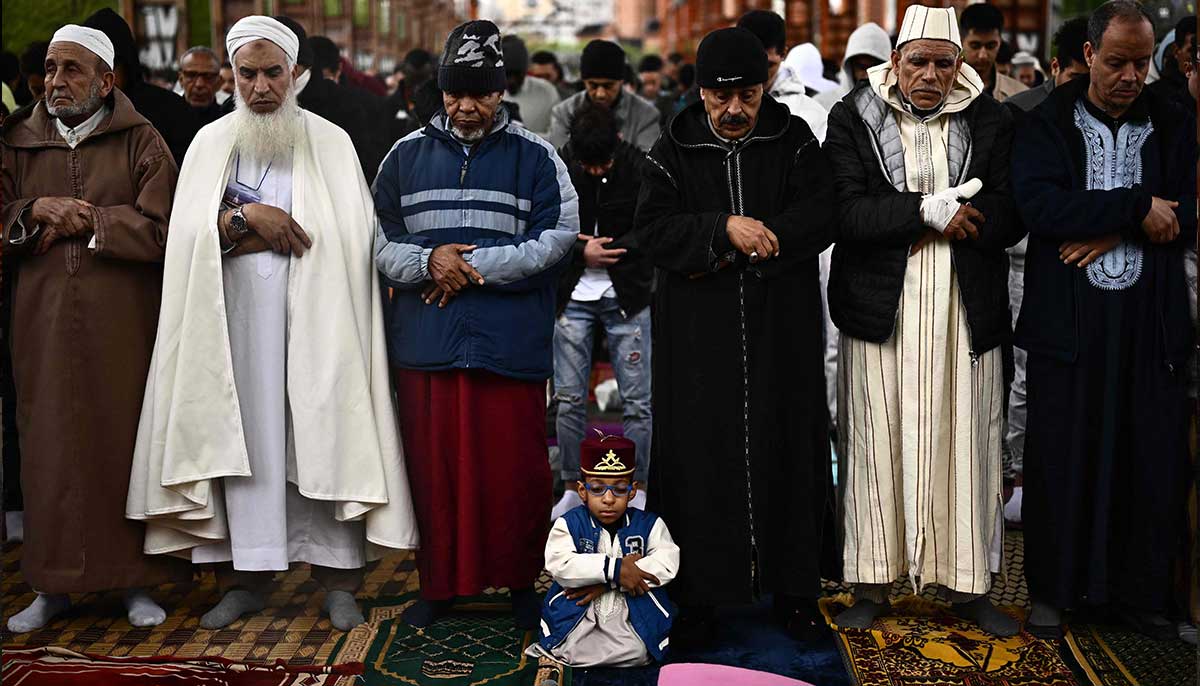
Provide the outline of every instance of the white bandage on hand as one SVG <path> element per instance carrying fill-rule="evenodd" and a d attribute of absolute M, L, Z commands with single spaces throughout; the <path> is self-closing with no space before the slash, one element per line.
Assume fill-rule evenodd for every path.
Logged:
<path fill-rule="evenodd" d="M 962 184 L 931 195 L 924 196 L 921 202 L 920 209 L 921 219 L 927 226 L 943 233 L 950 222 L 960 209 L 961 205 L 960 200 L 970 199 L 982 189 L 982 182 L 977 178 L 973 178 Z"/>

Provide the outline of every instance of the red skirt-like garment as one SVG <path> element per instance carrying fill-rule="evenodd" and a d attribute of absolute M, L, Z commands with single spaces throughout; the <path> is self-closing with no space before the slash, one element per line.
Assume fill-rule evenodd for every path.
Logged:
<path fill-rule="evenodd" d="M 529 588 L 544 566 L 544 548 L 548 532 L 552 482 L 545 435 L 545 383 L 516 380 L 481 370 L 455 370 L 432 372 L 395 369 L 400 428 L 421 541 L 417 557 L 421 595 L 430 601 L 477 594 L 487 587 Z"/>

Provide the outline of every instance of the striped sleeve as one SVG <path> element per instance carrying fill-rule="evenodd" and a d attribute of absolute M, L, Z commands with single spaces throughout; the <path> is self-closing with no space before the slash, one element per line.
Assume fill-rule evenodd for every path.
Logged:
<path fill-rule="evenodd" d="M 554 267 L 570 254 L 579 232 L 578 198 L 565 165 L 559 156 L 545 141 L 523 129 L 513 127 L 510 134 L 524 137 L 529 143 L 542 146 L 545 154 L 537 165 L 534 189 L 526 232 L 512 238 L 472 240 L 479 247 L 469 255 L 469 261 L 483 277 L 487 286 L 515 285 Z"/>
<path fill-rule="evenodd" d="M 401 160 L 407 148 L 406 143 L 422 136 L 421 132 L 415 132 L 396 143 L 381 165 L 372 187 L 372 191 L 377 217 L 374 251 L 376 267 L 387 284 L 398 287 L 412 287 L 429 280 L 427 267 L 429 255 L 436 244 L 429 239 L 409 232 L 404 219 L 401 198 L 404 191 L 400 176 Z"/>

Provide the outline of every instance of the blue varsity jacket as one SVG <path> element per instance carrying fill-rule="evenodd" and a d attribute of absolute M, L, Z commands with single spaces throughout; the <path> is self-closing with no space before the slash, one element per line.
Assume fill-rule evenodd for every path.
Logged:
<path fill-rule="evenodd" d="M 657 661 L 661 661 L 669 643 L 669 634 L 676 612 L 676 606 L 669 600 L 664 588 L 651 588 L 647 594 L 640 596 L 626 595 L 626 601 L 631 625 L 644 644 L 650 656 Z M 544 649 L 551 650 L 563 642 L 584 616 L 587 607 L 566 598 L 564 588 L 555 580 L 545 595 L 542 612 L 542 636 L 539 642 Z M 626 524 L 616 533 L 623 555 L 638 553 L 646 554 L 645 545 L 659 516 L 631 507 L 626 510 Z M 579 553 L 597 552 L 600 537 L 610 535 L 592 516 L 584 504 L 569 511 L 563 516 Z M 614 581 L 619 578 L 620 562 L 619 557 L 605 573 Z"/>

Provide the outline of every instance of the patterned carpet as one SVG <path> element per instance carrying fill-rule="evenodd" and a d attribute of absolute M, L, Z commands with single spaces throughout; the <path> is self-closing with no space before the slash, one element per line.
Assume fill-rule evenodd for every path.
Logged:
<path fill-rule="evenodd" d="M 214 577 L 208 572 L 192 583 L 165 586 L 153 592 L 169 613 L 167 621 L 159 627 L 139 629 L 129 626 L 118 594 L 92 594 L 73 598 L 73 608 L 40 631 L 14 636 L 0 628 L 0 640 L 5 648 L 56 646 L 91 655 L 130 656 L 218 657 L 250 663 L 272 663 L 278 659 L 299 666 L 366 661 L 373 645 L 378 643 L 382 626 L 392 626 L 418 585 L 412 554 L 399 554 L 385 558 L 369 570 L 359 595 L 370 622 L 348 633 L 336 631 L 319 615 L 324 593 L 303 566 L 279 576 L 264 613 L 238 621 L 223 631 L 201 630 L 198 618 L 219 600 Z M 1101 686 L 1174 686 L 1186 671 L 1190 648 L 1180 642 L 1150 645 L 1112 628 L 1074 627 L 1072 647 L 1076 658 L 1095 673 L 1077 670 L 1077 681 Z M 1007 534 L 1003 569 L 990 595 L 997 605 L 1015 608 L 1022 615 L 1030 603 L 1023 573 L 1023 538 L 1019 531 Z M 4 545 L 0 587 L 3 606 L 0 623 L 32 601 L 34 595 L 19 572 L 20 545 Z M 893 600 L 912 594 L 907 582 L 897 582 L 893 589 Z M 827 583 L 824 588 L 831 597 L 848 590 L 839 584 Z M 936 590 L 927 587 L 920 597 L 925 600 L 936 600 Z M 344 677 L 343 686 L 362 684 L 360 680 Z M 544 591 L 548 581 L 543 577 L 538 589 Z M 1063 654 L 1070 657 L 1072 650 L 1064 647 Z"/>
<path fill-rule="evenodd" d="M 167 620 L 156 628 L 133 628 L 126 619 L 119 594 L 91 594 L 73 597 L 75 607 L 38 632 L 14 636 L 0 628 L 4 648 L 59 646 L 85 654 L 121 656 L 169 655 L 182 658 L 219 657 L 253 663 L 264 663 L 281 659 L 295 665 L 328 664 L 335 645 L 345 634 L 332 628 L 327 618 L 319 616 L 324 593 L 310 577 L 306 565 L 279 576 L 264 613 L 237 621 L 220 632 L 201 629 L 198 620 L 219 598 L 213 575 L 206 572 L 196 583 L 168 585 L 154 591 L 155 598 L 169 613 Z M 369 572 L 358 596 L 364 600 L 401 595 L 417 588 L 415 566 L 410 553 L 384 558 Z M 28 605 L 35 595 L 19 574 L 20 545 L 4 545 L 0 595 L 3 599 L 2 628 L 8 617 Z"/>
<path fill-rule="evenodd" d="M 1200 650 L 1182 641 L 1156 641 L 1121 627 L 1108 624 L 1080 624 L 1070 627 L 1065 642 L 1092 686 L 1183 686 L 1189 684 L 1200 684 Z"/>

